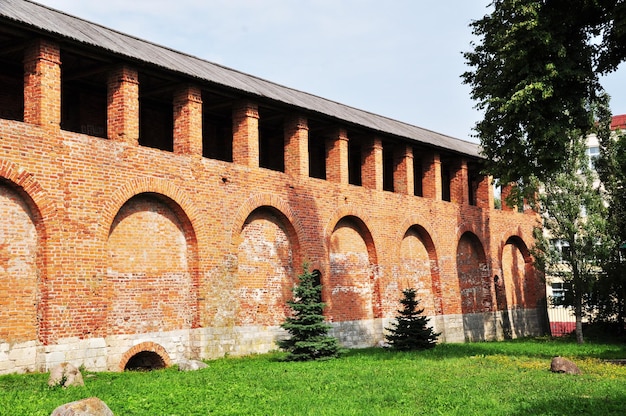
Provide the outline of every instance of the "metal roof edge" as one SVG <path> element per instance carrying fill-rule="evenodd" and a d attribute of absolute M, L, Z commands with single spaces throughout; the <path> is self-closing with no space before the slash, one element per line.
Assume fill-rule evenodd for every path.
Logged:
<path fill-rule="evenodd" d="M 478 144 L 436 132 L 353 107 L 312 94 L 288 87 L 163 46 L 106 27 L 29 0 L 0 0 L 0 16 L 62 38 L 108 51 L 114 54 L 188 76 L 311 111 L 386 134 L 409 139 L 422 144 L 428 145 L 474 157 L 481 158 Z"/>

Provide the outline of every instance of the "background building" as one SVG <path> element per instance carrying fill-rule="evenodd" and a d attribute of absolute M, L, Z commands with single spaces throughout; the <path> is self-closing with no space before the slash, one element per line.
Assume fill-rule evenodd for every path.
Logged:
<path fill-rule="evenodd" d="M 550 324 L 551 334 L 554 336 L 560 336 L 572 333 L 575 329 L 575 319 L 573 307 L 564 306 L 564 300 L 567 292 L 571 289 L 571 285 L 559 277 L 553 276 L 546 276 L 548 303 L 548 313 Z M 593 167 L 594 160 L 600 156 L 600 144 L 596 134 L 592 134 L 586 137 L 587 154 L 591 167 Z M 626 115 L 618 115 L 612 117 L 611 130 L 615 132 L 619 131 L 626 130 Z M 567 243 L 559 241 L 555 241 L 555 245 L 561 252 L 568 249 Z M 594 182 L 594 186 L 600 186 L 600 181 L 598 177 Z M 584 322 L 588 321 L 583 317 Z"/>

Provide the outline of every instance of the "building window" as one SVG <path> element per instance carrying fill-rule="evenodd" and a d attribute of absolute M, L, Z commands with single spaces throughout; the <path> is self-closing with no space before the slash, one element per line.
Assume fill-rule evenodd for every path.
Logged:
<path fill-rule="evenodd" d="M 567 241 L 559 240 L 553 240 L 552 243 L 556 250 L 559 252 L 560 256 L 560 262 L 569 262 L 571 258 L 571 249 L 568 242 Z"/>
<path fill-rule="evenodd" d="M 551 286 L 552 291 L 552 295 L 550 299 L 553 306 L 557 307 L 561 307 L 565 306 L 566 293 L 569 292 L 571 285 L 568 283 L 559 282 L 557 283 L 552 283 Z"/>
<path fill-rule="evenodd" d="M 591 169 L 595 168 L 596 159 L 597 160 L 600 154 L 600 148 L 596 146 L 592 146 L 594 147 L 588 147 L 586 152 L 589 160 L 589 165 Z"/>

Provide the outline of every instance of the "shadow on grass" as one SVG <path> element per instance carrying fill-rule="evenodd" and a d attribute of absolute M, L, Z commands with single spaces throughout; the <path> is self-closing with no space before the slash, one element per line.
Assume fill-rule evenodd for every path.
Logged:
<path fill-rule="evenodd" d="M 467 343 L 451 344 L 447 343 L 439 344 L 433 349 L 420 351 L 402 352 L 389 349 L 375 348 L 357 349 L 349 350 L 341 356 L 345 357 L 360 356 L 383 360 L 396 359 L 404 356 L 408 358 L 438 359 L 461 358 L 475 356 L 482 356 L 497 355 L 521 357 L 523 356 L 546 359 L 558 356 L 578 358 L 617 359 L 626 359 L 626 344 L 620 343 L 596 343 L 591 341 L 581 345 L 572 340 L 555 338 L 543 337 L 539 338 L 529 338 L 505 341 Z"/>
<path fill-rule="evenodd" d="M 591 415 L 595 416 L 608 415 L 624 415 L 626 412 L 626 394 L 601 399 L 586 397 L 559 397 L 559 392 L 555 390 L 555 398 L 549 400 L 534 402 L 524 406 L 521 410 L 511 413 L 511 415 L 520 416 L 551 415 L 561 415 L 565 416 L 574 415 Z"/>

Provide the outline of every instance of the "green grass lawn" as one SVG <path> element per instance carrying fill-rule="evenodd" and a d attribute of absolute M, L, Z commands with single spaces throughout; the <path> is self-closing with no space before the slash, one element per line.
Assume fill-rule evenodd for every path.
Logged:
<path fill-rule="evenodd" d="M 538 339 L 532 340 L 463 344 L 442 344 L 430 351 L 402 353 L 378 349 L 350 350 L 338 359 L 320 362 L 282 362 L 280 353 L 238 358 L 225 358 L 208 362 L 209 368 L 193 372 L 179 372 L 174 368 L 150 372 L 100 373 L 83 372 L 86 386 L 65 389 L 47 387 L 48 374 L 9 375 L 0 377 L 0 415 L 49 415 L 53 409 L 64 403 L 92 396 L 102 398 L 116 415 L 416 415 L 626 415 L 626 366 L 604 363 L 603 359 L 626 358 L 626 345 L 590 343 L 579 346 L 569 341 Z M 584 372 L 580 377 L 549 372 L 550 359 L 557 354 L 572 359 Z"/>

